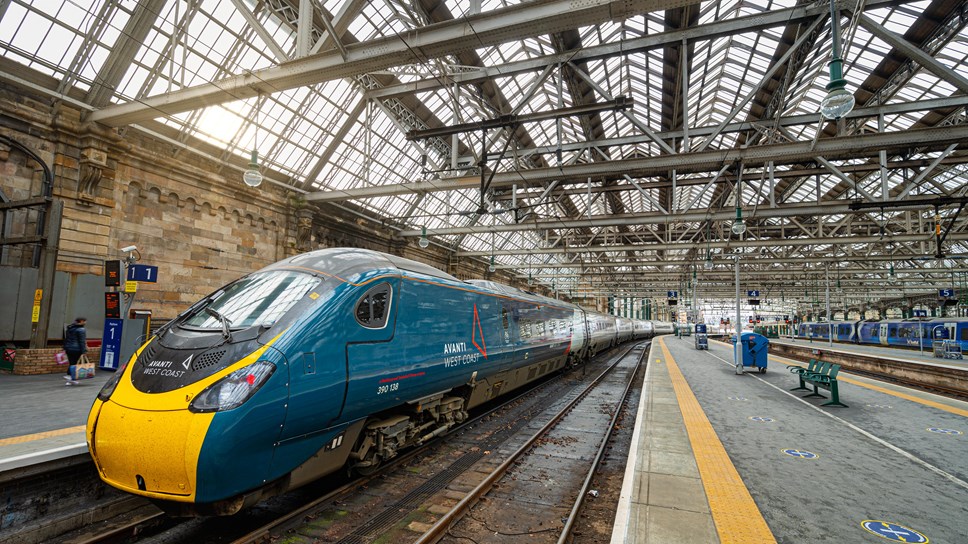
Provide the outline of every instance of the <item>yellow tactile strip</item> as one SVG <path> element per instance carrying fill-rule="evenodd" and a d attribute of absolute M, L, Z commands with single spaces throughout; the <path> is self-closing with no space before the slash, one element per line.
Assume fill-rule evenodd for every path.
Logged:
<path fill-rule="evenodd" d="M 77 426 L 49 431 L 45 432 L 0 439 L 0 447 L 28 442 L 53 437 L 77 433 L 85 433 L 86 425 Z"/>
<path fill-rule="evenodd" d="M 748 490 L 728 456 L 725 449 L 662 339 L 658 339 L 679 404 L 716 527 L 722 544 L 737 543 L 750 544 L 777 543 Z"/>

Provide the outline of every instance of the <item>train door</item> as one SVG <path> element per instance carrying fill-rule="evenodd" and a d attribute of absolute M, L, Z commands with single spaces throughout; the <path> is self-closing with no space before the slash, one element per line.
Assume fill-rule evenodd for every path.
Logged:
<path fill-rule="evenodd" d="M 880 344 L 884 345 L 888 345 L 888 323 L 880 323 L 879 326 L 879 340 Z"/>
<path fill-rule="evenodd" d="M 948 323 L 944 323 L 944 326 L 947 331 L 947 338 L 957 341 L 961 341 L 957 334 L 957 322 L 950 322 Z"/>

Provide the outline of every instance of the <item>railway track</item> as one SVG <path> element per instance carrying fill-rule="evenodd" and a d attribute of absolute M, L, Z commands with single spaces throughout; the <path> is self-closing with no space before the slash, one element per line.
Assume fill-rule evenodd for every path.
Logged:
<path fill-rule="evenodd" d="M 182 520 L 169 518 L 149 504 L 132 505 L 132 511 L 47 541 L 59 544 L 100 544 L 118 542 L 146 544 L 191 542 L 236 543 L 267 542 L 283 535 L 294 535 L 298 543 L 300 531 L 320 533 L 318 520 L 347 518 L 345 523 L 324 523 L 345 542 L 369 542 L 368 534 L 398 524 L 399 506 L 392 508 L 392 515 L 365 516 L 372 508 L 346 515 L 344 506 L 362 497 L 405 498 L 406 479 L 433 480 L 427 488 L 410 493 L 409 502 L 431 496 L 430 488 L 443 489 L 476 462 L 496 451 L 506 439 L 546 409 L 559 391 L 577 387 L 584 379 L 578 374 L 591 373 L 603 365 L 603 356 L 581 369 L 557 376 L 478 415 L 440 439 L 392 460 L 371 476 L 352 479 L 340 475 L 272 499 L 237 516 L 226 518 L 201 518 Z M 451 463 L 457 452 L 465 452 L 463 463 Z M 450 465 L 446 471 L 437 470 L 446 462 Z"/>
<path fill-rule="evenodd" d="M 509 456 L 482 479 L 478 485 L 444 514 L 415 542 L 419 544 L 466 541 L 515 542 L 527 536 L 529 542 L 556 542 L 560 544 L 569 541 L 586 497 L 592 492 L 591 483 L 635 380 L 645 349 L 641 346 L 626 353 L 558 411 L 548 422 L 530 436 Z M 515 517 L 510 512 L 523 513 Z"/>

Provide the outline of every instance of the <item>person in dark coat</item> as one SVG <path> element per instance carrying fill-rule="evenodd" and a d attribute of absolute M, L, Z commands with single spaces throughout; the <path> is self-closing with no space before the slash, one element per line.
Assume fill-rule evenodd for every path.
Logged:
<path fill-rule="evenodd" d="M 85 326 L 86 322 L 86 318 L 78 316 L 72 324 L 67 327 L 64 340 L 64 350 L 68 356 L 69 364 L 72 366 L 77 364 L 82 354 L 87 353 L 86 334 Z"/>

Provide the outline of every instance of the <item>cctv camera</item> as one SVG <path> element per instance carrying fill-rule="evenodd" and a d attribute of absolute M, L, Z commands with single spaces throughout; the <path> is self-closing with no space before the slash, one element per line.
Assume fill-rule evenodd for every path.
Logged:
<path fill-rule="evenodd" d="M 137 248 L 135 245 L 131 245 L 121 248 L 122 253 L 123 252 L 132 252 L 137 250 Z"/>

